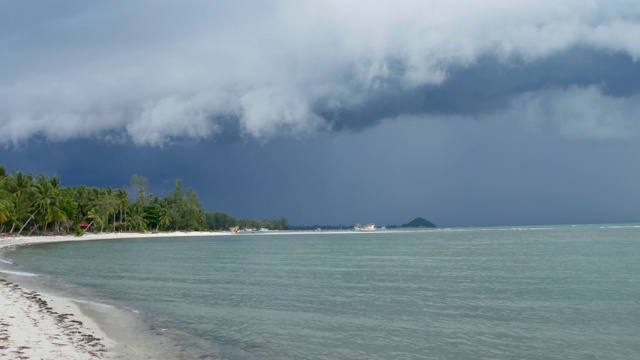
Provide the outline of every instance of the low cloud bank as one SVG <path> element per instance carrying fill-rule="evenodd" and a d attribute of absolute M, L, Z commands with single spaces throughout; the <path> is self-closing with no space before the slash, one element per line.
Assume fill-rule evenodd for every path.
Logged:
<path fill-rule="evenodd" d="M 8 3 L 0 5 L 1 15 L 14 20 L 1 25 L 0 110 L 0 145 L 16 145 L 37 137 L 56 142 L 85 137 L 130 142 L 140 145 L 162 146 L 178 139 L 204 139 L 222 135 L 231 118 L 241 135 L 259 139 L 372 126 L 384 118 L 397 117 L 409 112 L 463 114 L 516 112 L 540 128 L 550 128 L 567 138 L 610 139 L 638 136 L 637 88 L 629 94 L 615 94 L 607 88 L 632 81 L 615 73 L 597 83 L 555 72 L 549 60 L 579 47 L 591 49 L 588 54 L 617 54 L 633 62 L 640 57 L 640 4 L 634 1 L 486 1 L 388 1 L 272 0 L 248 7 L 235 1 L 201 2 L 142 1 L 131 3 L 82 4 L 63 2 L 56 8 L 43 5 L 45 11 L 34 15 L 30 6 Z M 510 82 L 514 69 L 532 67 L 545 62 L 546 82 Z M 482 59 L 491 58 L 495 66 L 491 76 L 467 79 L 459 74 L 471 68 L 482 74 Z M 500 94 L 482 108 L 466 105 L 488 95 L 484 88 Z M 574 61 L 586 80 L 596 64 L 579 58 Z M 421 105 L 409 110 L 400 99 L 421 93 Z M 475 88 L 476 99 L 461 99 L 450 90 Z"/>

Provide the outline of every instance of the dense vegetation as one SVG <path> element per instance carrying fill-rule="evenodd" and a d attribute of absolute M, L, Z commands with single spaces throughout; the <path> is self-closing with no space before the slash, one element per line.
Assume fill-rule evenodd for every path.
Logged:
<path fill-rule="evenodd" d="M 207 212 L 203 209 L 197 193 L 191 187 L 184 190 L 182 180 L 178 179 L 174 188 L 164 199 L 148 193 L 148 180 L 141 176 L 133 175 L 131 179 L 131 193 L 126 189 L 117 189 L 80 186 L 63 187 L 58 177 L 50 177 L 40 174 L 36 176 L 17 171 L 12 174 L 7 173 L 4 166 L 0 164 L 0 234 L 22 234 L 26 235 L 50 233 L 60 234 L 73 233 L 80 235 L 84 232 L 125 231 L 141 232 L 146 231 L 183 231 L 206 230 L 226 230 L 231 227 L 252 228 L 266 228 L 274 230 L 285 230 L 289 227 L 286 219 L 270 220 L 239 220 L 223 212 Z"/>

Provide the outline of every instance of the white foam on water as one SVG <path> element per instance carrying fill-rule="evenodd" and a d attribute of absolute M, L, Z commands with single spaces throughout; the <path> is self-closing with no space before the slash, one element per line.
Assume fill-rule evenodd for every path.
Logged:
<path fill-rule="evenodd" d="M 602 226 L 599 228 L 604 229 L 615 229 L 634 228 L 640 228 L 640 225 L 614 225 L 610 226 Z"/>
<path fill-rule="evenodd" d="M 33 273 L 18 271 L 8 270 L 0 269 L 0 273 L 4 273 L 14 275 L 30 277 L 37 277 L 41 275 Z"/>
<path fill-rule="evenodd" d="M 550 227 L 510 227 L 508 228 L 439 228 L 427 231 L 431 231 L 438 232 L 438 231 L 445 232 L 483 232 L 506 231 L 540 231 L 553 230 L 556 228 Z"/>
<path fill-rule="evenodd" d="M 93 301 L 84 300 L 76 299 L 72 299 L 73 302 L 85 304 L 92 306 L 96 306 L 108 308 L 116 308 L 116 307 L 111 305 Z"/>
<path fill-rule="evenodd" d="M 0 262 L 11 265 L 13 265 L 13 262 L 12 261 L 1 258 L 0 257 Z"/>
<path fill-rule="evenodd" d="M 119 309 L 123 310 L 137 314 L 140 314 L 140 311 L 128 307 L 120 306 L 116 306 L 99 302 L 90 300 L 76 299 L 75 298 L 71 300 L 77 303 L 79 303 L 86 304 L 92 306 L 115 309 Z"/>

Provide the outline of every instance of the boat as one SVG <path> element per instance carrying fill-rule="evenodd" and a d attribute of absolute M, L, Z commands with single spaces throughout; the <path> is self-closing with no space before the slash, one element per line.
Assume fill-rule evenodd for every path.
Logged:
<path fill-rule="evenodd" d="M 375 224 L 372 223 L 362 226 L 360 224 L 356 224 L 354 227 L 354 230 L 357 231 L 376 231 L 376 229 Z"/>

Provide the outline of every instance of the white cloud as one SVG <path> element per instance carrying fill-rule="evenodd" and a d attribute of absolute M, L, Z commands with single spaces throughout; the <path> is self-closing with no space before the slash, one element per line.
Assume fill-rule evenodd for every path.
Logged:
<path fill-rule="evenodd" d="M 607 0 L 528 1 L 522 0 L 395 1 L 277 0 L 249 4 L 234 1 L 194 2 L 154 1 L 95 4 L 38 18 L 34 26 L 5 26 L 0 39 L 0 113 L 0 144 L 18 143 L 39 135 L 53 141 L 121 132 L 138 144 L 161 145 L 179 137 L 199 139 L 214 136 L 219 130 L 218 117 L 236 116 L 245 135 L 266 139 L 283 131 L 290 133 L 306 132 L 328 127 L 316 109 L 356 109 L 368 99 L 393 86 L 407 89 L 426 84 L 442 84 L 453 67 L 473 65 L 482 55 L 493 55 L 507 64 L 514 60 L 533 62 L 578 45 L 640 57 L 640 5 L 637 1 Z M 611 103 L 618 100 L 585 103 L 586 108 L 604 107 L 587 113 L 601 116 L 579 121 L 562 131 L 577 134 L 581 128 L 605 132 Z M 532 108 L 555 105 L 534 95 L 520 98 Z M 593 90 L 563 92 L 581 102 Z M 31 7 L 23 13 L 10 14 L 17 19 L 30 15 Z"/>

